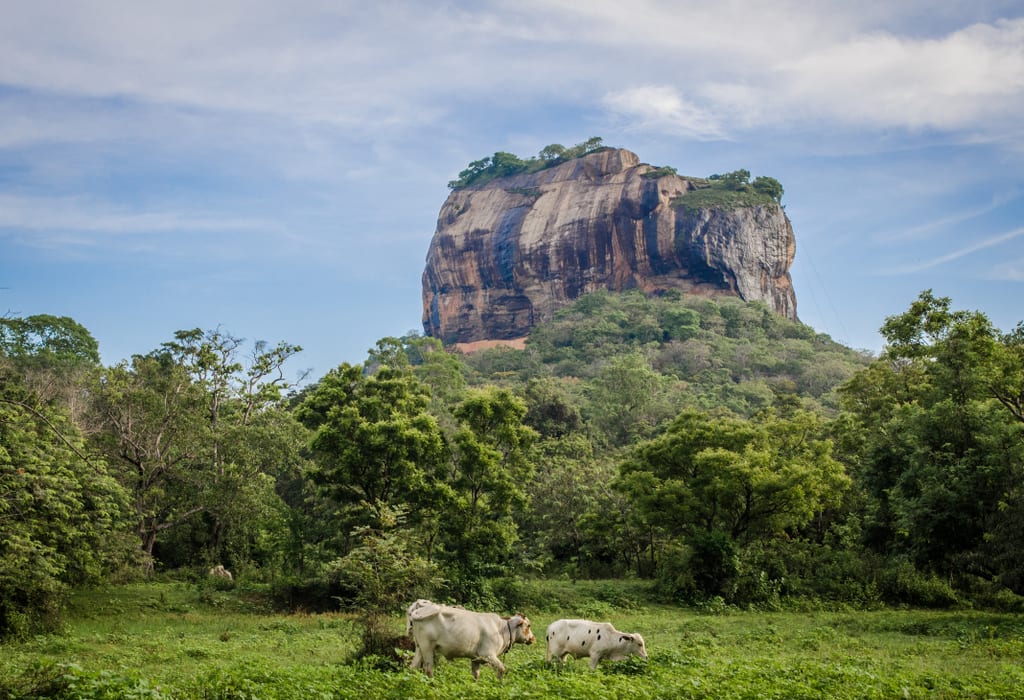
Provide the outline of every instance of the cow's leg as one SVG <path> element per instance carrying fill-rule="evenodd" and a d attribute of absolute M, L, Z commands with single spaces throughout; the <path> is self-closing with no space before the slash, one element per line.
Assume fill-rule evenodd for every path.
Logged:
<path fill-rule="evenodd" d="M 480 667 L 483 662 L 484 661 L 478 658 L 471 661 L 471 671 L 475 681 L 479 679 Z"/>
<path fill-rule="evenodd" d="M 505 667 L 494 653 L 477 661 L 486 663 L 494 669 L 498 679 L 500 680 L 503 676 L 506 670 Z"/>
<path fill-rule="evenodd" d="M 420 666 L 428 677 L 433 677 L 434 667 L 434 649 L 431 645 L 421 646 L 417 645 L 417 654 L 420 658 Z"/>
<path fill-rule="evenodd" d="M 590 667 L 591 671 L 595 671 L 597 667 L 601 657 L 597 654 L 590 654 Z"/>

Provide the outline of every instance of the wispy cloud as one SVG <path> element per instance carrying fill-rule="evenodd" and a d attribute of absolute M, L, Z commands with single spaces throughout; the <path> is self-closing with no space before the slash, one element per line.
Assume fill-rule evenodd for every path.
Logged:
<path fill-rule="evenodd" d="M 193 211 L 167 210 L 132 211 L 83 197 L 40 197 L 0 195 L 0 240 L 6 239 L 25 246 L 77 255 L 88 250 L 148 250 L 160 245 L 152 237 L 217 234 L 275 236 L 283 233 L 279 227 L 265 219 L 229 217 Z"/>
<path fill-rule="evenodd" d="M 987 205 L 954 212 L 943 217 L 903 229 L 898 232 L 887 232 L 882 236 L 875 237 L 881 241 L 896 242 L 927 239 L 933 235 L 947 230 L 951 227 L 959 225 L 971 220 L 979 218 L 996 210 L 1016 200 L 1021 196 L 1018 192 L 993 195 L 991 202 Z"/>
<path fill-rule="evenodd" d="M 1021 141 L 1020 114 L 1024 107 L 1024 18 L 996 14 L 1005 7 L 981 5 L 968 15 L 965 7 L 936 9 L 933 3 L 861 3 L 855 7 L 831 2 L 808 4 L 784 1 L 762 6 L 730 0 L 711 4 L 641 0 L 627 4 L 606 0 L 587 2 L 533 0 L 531 10 L 566 28 L 563 40 L 590 61 L 612 88 L 604 90 L 604 105 L 618 115 L 641 116 L 625 111 L 623 102 L 632 97 L 646 96 L 655 113 L 636 122 L 638 128 L 658 129 L 686 122 L 697 124 L 689 136 L 703 139 L 744 129 L 889 129 L 958 131 L 970 139 Z M 594 78 L 585 73 L 576 79 Z"/>
<path fill-rule="evenodd" d="M 1015 282 L 1024 282 L 1024 258 L 1018 258 L 1018 259 L 1001 263 L 993 268 L 991 276 L 992 280 Z"/>
<path fill-rule="evenodd" d="M 989 237 L 981 241 L 945 254 L 919 262 L 889 269 L 886 273 L 891 275 L 902 274 L 913 274 L 957 260 L 983 250 L 997 246 L 1024 235 L 1024 226 L 1004 233 Z"/>

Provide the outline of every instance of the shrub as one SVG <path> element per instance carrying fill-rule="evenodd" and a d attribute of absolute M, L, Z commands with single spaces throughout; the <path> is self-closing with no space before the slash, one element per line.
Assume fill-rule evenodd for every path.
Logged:
<path fill-rule="evenodd" d="M 448 182 L 449 189 L 459 189 L 471 186 L 481 186 L 495 179 L 523 173 L 536 172 L 570 160 L 584 156 L 604 149 L 602 137 L 593 137 L 568 149 L 558 144 L 551 144 L 540 151 L 539 157 L 522 159 L 513 154 L 499 151 L 490 156 L 470 163 L 467 168 L 460 172 L 458 179 Z"/>
<path fill-rule="evenodd" d="M 889 561 L 879 577 L 879 587 L 882 597 L 888 601 L 930 608 L 947 608 L 957 605 L 960 601 L 956 592 L 949 583 L 933 574 L 922 572 L 905 559 L 894 559 Z"/>
<path fill-rule="evenodd" d="M 719 596 L 727 598 L 733 595 L 739 570 L 736 545 L 728 535 L 719 531 L 702 532 L 689 537 L 686 545 L 669 545 L 661 556 L 656 574 L 656 589 L 659 594 L 675 601 L 691 601 Z"/>
<path fill-rule="evenodd" d="M 727 595 L 733 588 L 739 569 L 736 544 L 725 532 L 717 531 L 702 532 L 690 538 L 692 553 L 690 563 L 693 570 L 694 583 L 699 592 L 709 595 Z"/>
<path fill-rule="evenodd" d="M 647 172 L 643 173 L 643 177 L 649 179 L 656 179 L 670 175 L 677 176 L 678 172 L 676 168 L 669 166 L 662 166 L 653 168 Z"/>
<path fill-rule="evenodd" d="M 691 552 L 689 548 L 680 544 L 674 544 L 666 547 L 660 557 L 655 575 L 655 590 L 658 595 L 665 600 L 673 602 L 682 602 L 694 598 L 695 586 L 689 563 Z"/>

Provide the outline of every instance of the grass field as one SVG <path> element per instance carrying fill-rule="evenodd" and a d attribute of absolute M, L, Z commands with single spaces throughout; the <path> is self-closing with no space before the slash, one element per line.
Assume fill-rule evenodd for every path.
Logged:
<path fill-rule="evenodd" d="M 531 647 L 517 646 L 503 658 L 510 673 L 500 683 L 488 667 L 474 684 L 466 660 L 441 663 L 433 680 L 410 670 L 384 670 L 354 659 L 361 631 L 352 617 L 341 614 L 276 614 L 265 607 L 260 597 L 240 591 L 201 590 L 188 584 L 147 584 L 78 593 L 74 598 L 64 632 L 0 646 L 0 699 L 29 697 L 100 698 L 234 698 L 238 699 L 377 698 L 741 698 L 1024 698 L 1024 616 L 968 611 L 873 610 L 869 611 L 749 612 L 718 608 L 693 609 L 648 604 L 626 583 L 578 584 L 546 582 L 550 604 L 527 610 L 540 643 Z M 612 621 L 619 630 L 643 633 L 651 658 L 604 665 L 591 674 L 585 659 L 550 668 L 544 662 L 543 630 L 551 620 L 572 615 Z M 395 633 L 402 631 L 403 619 L 395 615 Z"/>

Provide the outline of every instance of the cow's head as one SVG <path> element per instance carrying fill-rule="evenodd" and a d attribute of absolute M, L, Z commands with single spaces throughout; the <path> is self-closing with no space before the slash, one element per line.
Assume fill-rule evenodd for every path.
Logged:
<path fill-rule="evenodd" d="M 647 659 L 648 657 L 643 637 L 639 634 L 634 633 L 632 634 L 621 634 L 619 641 L 623 646 L 623 650 L 630 655 L 638 655 L 642 658 Z"/>
<path fill-rule="evenodd" d="M 532 644 L 536 641 L 531 629 L 531 624 L 528 618 L 522 614 L 518 613 L 509 618 L 509 627 L 512 634 L 513 643 Z"/>

